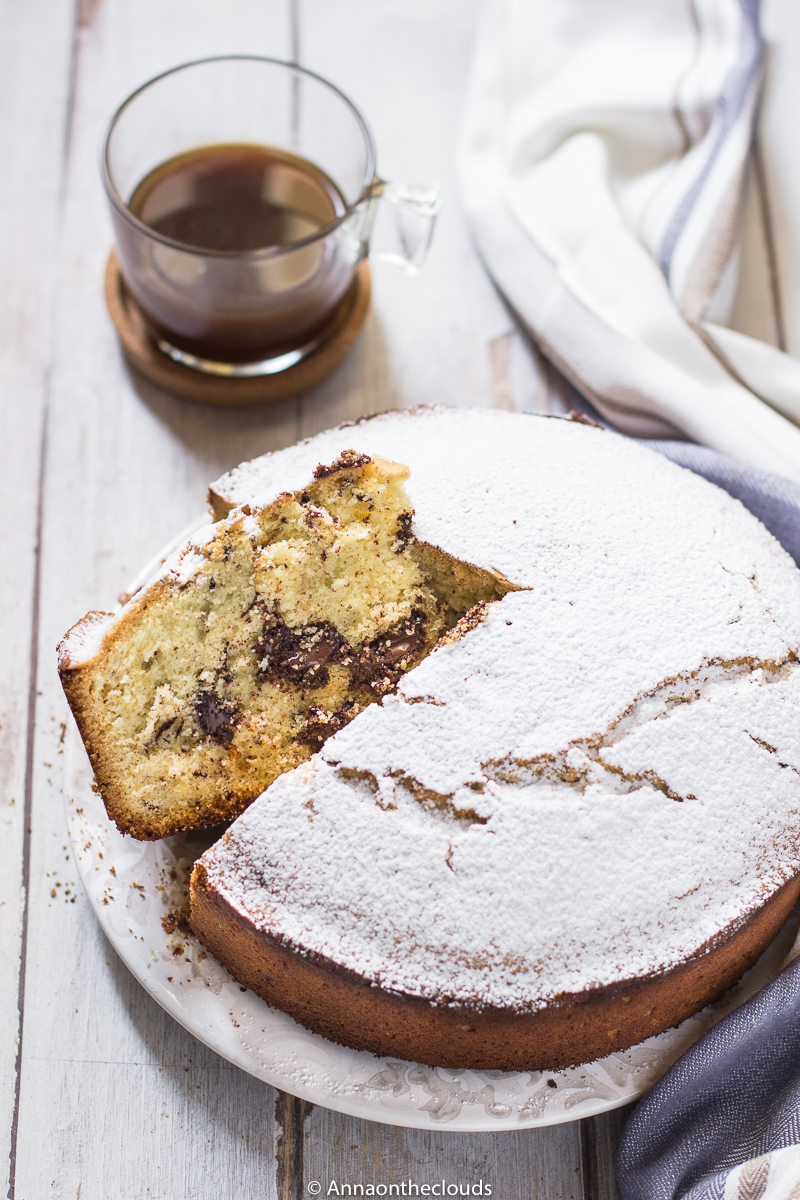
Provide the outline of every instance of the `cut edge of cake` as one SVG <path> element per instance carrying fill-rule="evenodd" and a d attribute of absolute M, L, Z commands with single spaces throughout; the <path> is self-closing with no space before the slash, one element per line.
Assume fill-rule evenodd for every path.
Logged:
<path fill-rule="evenodd" d="M 279 775 L 305 761 L 331 735 L 388 692 L 471 610 L 514 589 L 506 580 L 416 541 L 412 531 L 413 511 L 403 487 L 408 468 L 347 449 L 330 465 L 319 464 L 306 488 L 238 508 L 221 521 L 198 532 L 119 613 L 88 613 L 59 643 L 60 676 L 95 773 L 96 785 L 116 826 L 139 839 L 153 839 L 233 819 Z"/>

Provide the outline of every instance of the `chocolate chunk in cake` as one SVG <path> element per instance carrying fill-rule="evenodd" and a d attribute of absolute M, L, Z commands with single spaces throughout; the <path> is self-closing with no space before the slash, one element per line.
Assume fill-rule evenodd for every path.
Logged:
<path fill-rule="evenodd" d="M 503 584 L 493 574 L 463 566 L 450 571 L 448 556 L 418 546 L 411 532 L 413 510 L 404 489 L 407 468 L 347 450 L 328 467 L 318 467 L 313 482 L 262 507 L 251 502 L 183 549 L 155 582 L 136 596 L 110 624 L 82 622 L 61 644 L 61 677 L 88 749 L 108 811 L 122 830 L 141 838 L 163 837 L 179 830 L 213 824 L 236 815 L 277 776 L 303 762 L 324 740 L 369 704 L 393 690 L 401 676 L 424 658 L 470 604 L 474 589 L 486 600 L 503 594 Z M 432 559 L 445 563 L 437 577 Z"/>

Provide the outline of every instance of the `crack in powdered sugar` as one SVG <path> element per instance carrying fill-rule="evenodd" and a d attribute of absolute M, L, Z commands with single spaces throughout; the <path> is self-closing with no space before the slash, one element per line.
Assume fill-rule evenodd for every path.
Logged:
<path fill-rule="evenodd" d="M 587 787 L 602 781 L 605 790 L 621 795 L 634 793 L 647 785 L 678 802 L 697 799 L 693 793 L 680 794 L 654 770 L 628 771 L 609 761 L 605 755 L 634 731 L 649 723 L 665 719 L 677 707 L 709 700 L 719 688 L 751 679 L 761 683 L 772 683 L 787 679 L 798 659 L 794 650 L 779 661 L 746 659 L 704 663 L 694 671 L 662 681 L 657 687 L 638 697 L 598 736 L 572 741 L 564 750 L 527 759 L 509 755 L 501 759 L 490 759 L 480 764 L 481 780 L 471 781 L 467 786 L 480 795 L 489 783 L 525 786 L 545 781 L 555 787 L 565 786 L 583 793 Z M 390 771 L 389 775 L 433 817 L 455 820 L 460 824 L 486 823 L 488 819 L 476 810 L 454 804 L 454 794 L 436 793 L 406 772 Z M 396 798 L 388 803 L 381 801 L 381 782 L 370 771 L 358 772 L 382 808 L 397 808 Z M 777 758 L 778 749 L 756 735 L 748 733 L 752 741 Z M 356 774 L 352 769 L 339 767 L 342 778 L 353 779 Z M 780 766 L 800 774 L 800 769 L 778 760 Z M 425 702 L 427 697 L 413 697 L 413 703 Z"/>
<path fill-rule="evenodd" d="M 437 790 L 408 768 L 359 769 L 322 757 L 277 782 L 214 849 L 208 868 L 231 902 L 283 939 L 347 967 L 380 987 L 440 1002 L 469 1004 L 479 986 L 485 1002 L 534 1012 L 552 997 L 665 968 L 695 951 L 758 904 L 797 869 L 800 852 L 793 830 L 800 814 L 794 779 L 800 772 L 800 741 L 792 734 L 800 678 L 794 651 L 779 659 L 714 660 L 663 681 L 625 705 L 600 734 L 571 742 L 555 754 L 485 760 L 456 791 Z M 759 843 L 744 843 L 730 823 L 731 782 L 742 791 L 742 811 L 758 813 Z M 737 890 L 715 906 L 720 879 L 738 877 Z M 561 887 L 565 862 L 575 888 Z M 685 855 L 687 839 L 697 848 L 691 861 Z M 594 896 L 594 909 L 572 899 Z M 716 738 L 713 762 L 705 754 Z M 772 796 L 764 817 L 763 794 Z"/>

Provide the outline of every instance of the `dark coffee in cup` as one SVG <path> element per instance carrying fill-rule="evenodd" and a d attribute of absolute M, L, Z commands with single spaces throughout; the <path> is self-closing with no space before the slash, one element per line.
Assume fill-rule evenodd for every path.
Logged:
<path fill-rule="evenodd" d="M 203 147 L 178 156 L 157 167 L 137 186 L 129 202 L 130 211 L 153 230 L 173 240 L 204 250 L 225 251 L 247 251 L 288 245 L 313 237 L 345 211 L 345 202 L 334 183 L 310 161 L 274 147 L 243 144 L 224 144 Z"/>
<path fill-rule="evenodd" d="M 321 233 L 345 212 L 345 202 L 333 181 L 312 162 L 276 147 L 234 143 L 206 146 L 181 154 L 158 166 L 138 184 L 128 204 L 130 212 L 158 235 L 196 251 L 194 267 L 177 259 L 168 247 L 154 245 L 152 255 L 128 281 L 155 336 L 200 359 L 243 363 L 284 353 L 312 339 L 324 326 L 350 280 L 319 240 Z M 250 273 L 251 288 L 244 287 L 236 255 L 264 252 L 256 271 Z M 192 297 L 183 286 L 188 272 Z"/>
<path fill-rule="evenodd" d="M 111 119 L 101 165 L 115 231 L 117 255 L 124 282 L 143 314 L 155 343 L 166 355 L 196 370 L 221 376 L 251 376 L 285 371 L 321 346 L 339 327 L 339 306 L 354 283 L 357 266 L 367 256 L 376 200 L 382 194 L 396 207 L 399 248 L 384 256 L 415 272 L 425 256 L 438 205 L 436 190 L 387 184 L 376 176 L 374 146 L 361 114 L 335 86 L 295 64 L 240 54 L 197 61 L 164 72 L 129 96 Z"/>

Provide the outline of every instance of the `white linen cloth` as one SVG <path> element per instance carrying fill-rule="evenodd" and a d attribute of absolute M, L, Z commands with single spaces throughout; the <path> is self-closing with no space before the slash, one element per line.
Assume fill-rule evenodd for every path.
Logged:
<path fill-rule="evenodd" d="M 479 31 L 460 153 L 463 198 L 478 247 L 493 278 L 517 316 L 553 362 L 614 426 L 637 437 L 674 437 L 676 432 L 755 466 L 800 481 L 800 364 L 777 349 L 723 327 L 726 291 L 731 297 L 737 222 L 761 79 L 762 45 L 758 29 L 758 0 L 488 0 Z"/>
<path fill-rule="evenodd" d="M 800 1146 L 790 1145 L 768 1153 L 758 1158 L 749 1160 L 730 1172 L 724 1184 L 723 1200 L 753 1200 L 754 1196 L 761 1200 L 797 1200 L 800 1187 Z"/>

